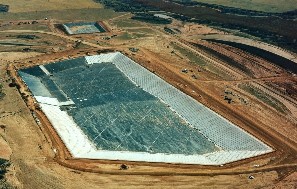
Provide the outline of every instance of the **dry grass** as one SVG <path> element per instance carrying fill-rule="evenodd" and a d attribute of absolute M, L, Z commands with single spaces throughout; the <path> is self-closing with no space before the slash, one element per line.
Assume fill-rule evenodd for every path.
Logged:
<path fill-rule="evenodd" d="M 198 2 L 199 2 L 215 4 L 244 9 L 260 11 L 269 12 L 283 12 L 292 10 L 297 9 L 297 5 L 296 0 L 194 0 Z"/>
<path fill-rule="evenodd" d="M 10 61 L 22 59 L 27 58 L 34 57 L 41 54 L 42 53 L 34 52 L 0 52 L 0 61 L 2 60 L 6 61 Z"/>
<path fill-rule="evenodd" d="M 94 8 L 102 8 L 102 4 L 96 3 L 92 0 L 84 0 L 80 1 L 74 0 L 0 0 L 0 4 L 6 4 L 10 6 L 9 11 L 10 12 L 26 12 L 41 11 L 56 10 L 73 9 Z"/>
<path fill-rule="evenodd" d="M 116 12 L 111 9 L 97 8 L 84 8 L 80 9 L 72 9 L 56 10 L 42 11 L 24 12 L 12 13 L 10 12 L 1 14 L 0 20 L 34 20 L 43 19 L 46 17 L 51 19 L 62 20 L 65 22 L 70 21 L 70 22 L 77 21 L 89 21 L 104 20 L 112 18 L 118 16 L 122 15 L 123 13 Z"/>

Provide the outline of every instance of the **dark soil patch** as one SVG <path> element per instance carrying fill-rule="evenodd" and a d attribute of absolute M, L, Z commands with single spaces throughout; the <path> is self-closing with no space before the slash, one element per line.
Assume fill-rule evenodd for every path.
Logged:
<path fill-rule="evenodd" d="M 221 40 L 213 40 L 211 39 L 207 41 L 211 41 L 228 45 L 242 50 L 250 53 L 257 56 L 262 58 L 278 66 L 296 74 L 297 74 L 297 64 L 294 62 L 285 58 L 270 52 L 262 49 L 247 45 L 234 42 L 225 41 Z"/>

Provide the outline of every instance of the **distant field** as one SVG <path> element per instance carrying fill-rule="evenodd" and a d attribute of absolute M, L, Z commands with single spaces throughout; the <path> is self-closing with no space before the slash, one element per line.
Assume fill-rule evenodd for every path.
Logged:
<path fill-rule="evenodd" d="M 53 19 L 69 21 L 89 21 L 104 20 L 112 18 L 123 14 L 121 13 L 117 13 L 110 9 L 96 8 L 89 9 L 85 8 L 83 9 L 75 9 L 57 10 L 29 12 L 25 13 L 24 12 L 14 13 L 1 13 L 0 18 L 0 20 L 24 20 L 29 19 L 27 20 L 40 19 L 44 19 L 45 17 Z"/>
<path fill-rule="evenodd" d="M 272 107 L 278 111 L 282 113 L 286 113 L 287 109 L 280 101 L 271 96 L 270 96 L 264 92 L 256 88 L 252 87 L 248 85 L 243 84 L 239 86 L 242 89 L 251 94 L 263 102 Z"/>
<path fill-rule="evenodd" d="M 137 38 L 146 37 L 146 35 L 145 34 L 131 33 L 126 32 L 124 33 L 116 38 L 119 38 L 117 39 L 124 40 L 129 40 Z"/>
<path fill-rule="evenodd" d="M 0 4 L 4 4 L 9 5 L 9 12 L 24 12 L 41 11 L 56 10 L 73 9 L 94 8 L 102 8 L 102 4 L 96 3 L 92 0 L 83 0 L 79 1 L 75 0 L 0 0 Z"/>
<path fill-rule="evenodd" d="M 193 0 L 199 2 L 215 4 L 244 9 L 260 11 L 269 12 L 284 12 L 292 10 L 297 9 L 297 1 L 295 0 Z"/>
<path fill-rule="evenodd" d="M 142 23 L 131 19 L 127 20 L 125 19 L 120 19 L 122 20 L 117 20 L 112 22 L 119 27 L 142 27 L 143 25 Z"/>
<path fill-rule="evenodd" d="M 192 62 L 190 63 L 198 64 L 200 66 L 206 66 L 206 62 L 202 59 L 196 55 L 196 54 L 191 51 L 185 49 L 173 43 L 172 44 L 173 48 L 178 51 L 186 57 Z"/>
<path fill-rule="evenodd" d="M 132 29 L 126 29 L 127 31 L 135 33 L 140 33 L 152 35 L 154 34 L 155 36 L 156 32 L 154 30 L 147 28 L 139 28 L 135 29 L 131 28 Z"/>

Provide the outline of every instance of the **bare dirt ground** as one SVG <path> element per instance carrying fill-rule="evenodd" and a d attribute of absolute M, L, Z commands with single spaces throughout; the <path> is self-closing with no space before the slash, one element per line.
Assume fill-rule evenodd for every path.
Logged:
<path fill-rule="evenodd" d="M 295 176 L 297 168 L 296 122 L 286 117 L 286 115 L 295 116 L 292 112 L 281 113 L 252 94 L 246 92 L 238 87 L 241 83 L 270 80 L 275 75 L 275 81 L 282 81 L 292 77 L 284 71 L 274 67 L 271 64 L 238 50 L 207 44 L 212 48 L 233 58 L 241 64 L 252 66 L 251 60 L 263 65 L 263 70 L 258 72 L 254 68 L 252 77 L 199 49 L 189 45 L 188 40 L 195 34 L 192 29 L 187 37 L 187 25 L 178 24 L 184 28 L 183 33 L 184 38 L 165 33 L 162 26 L 131 22 L 130 23 L 138 26 L 128 28 L 141 30 L 141 34 L 146 33 L 146 36 L 138 35 L 137 31 L 132 32 L 110 23 L 112 33 L 68 36 L 54 29 L 49 32 L 29 30 L 23 31 L 10 29 L 10 33 L 28 33 L 44 35 L 44 40 L 50 41 L 57 37 L 66 48 L 56 49 L 56 43 L 40 46 L 40 48 L 51 49 L 47 54 L 10 52 L 0 53 L 0 66 L 2 82 L 6 96 L 0 102 L 0 124 L 5 125 L 5 132 L 1 131 L 1 137 L 8 143 L 12 153 L 8 149 L 7 153 L 12 164 L 6 177 L 9 183 L 19 188 L 146 188 L 246 188 L 297 188 Z M 96 54 L 105 50 L 119 50 L 178 88 L 254 135 L 274 148 L 275 152 L 266 155 L 245 160 L 226 165 L 222 167 L 191 165 L 179 165 L 156 163 L 126 162 L 114 161 L 73 159 L 43 113 L 39 111 L 26 88 L 16 75 L 15 69 L 81 56 Z M 248 103 L 228 103 L 224 98 L 226 88 L 237 94 L 236 98 L 245 98 Z M 191 52 L 204 61 L 205 65 L 192 63 Z M 20 86 L 19 91 L 14 87 L 7 86 L 12 82 L 10 78 L 15 78 Z M 201 33 L 219 32 L 203 26 Z M 120 165 L 124 163 L 129 166 L 129 170 L 120 170 Z M 128 47 L 137 47 L 139 52 L 131 52 Z M 109 40 L 101 39 L 114 34 L 118 35 Z M 188 74 L 180 71 L 185 68 L 191 70 Z M 32 113 L 40 120 L 41 124 L 37 124 Z M 188 51 L 177 50 L 174 44 Z M 198 31 L 200 26 L 190 26 Z M 6 74 L 6 70 L 10 70 L 10 76 Z M 251 174 L 256 179 L 248 179 Z M 112 22 L 123 18 L 115 18 Z M 77 45 L 79 40 L 82 46 Z M 194 74 L 198 78 L 193 78 Z M 262 73 L 265 77 L 261 78 Z"/>
<path fill-rule="evenodd" d="M 2 137 L 0 139 L 0 150 L 1 148 L 0 154 L 0 158 L 8 160 L 10 159 L 10 156 L 12 152 L 10 147 L 8 143 L 6 142 L 4 137 L 2 136 L 5 134 L 1 133 L 5 131 L 4 130 L 3 128 L 2 130 L 0 134 L 1 134 Z"/>
<path fill-rule="evenodd" d="M 11 95 L 0 102 L 1 106 L 8 111 L 17 112 L 16 115 L 1 118 L 1 122 L 7 125 L 5 136 L 12 149 L 13 153 L 10 158 L 12 163 L 10 170 L 6 177 L 8 181 L 19 188 L 103 188 L 142 188 L 146 187 L 155 188 L 195 188 L 199 187 L 206 188 L 215 188 L 223 186 L 227 188 L 238 188 L 247 187 L 252 188 L 266 186 L 268 187 L 277 182 L 278 174 L 274 171 L 270 171 L 263 173 L 252 173 L 256 179 L 252 180 L 247 179 L 250 174 L 220 175 L 206 176 L 212 172 L 205 170 L 206 174 L 199 176 L 175 176 L 170 174 L 162 176 L 146 175 L 131 175 L 127 172 L 118 170 L 120 164 L 114 165 L 105 165 L 117 171 L 109 174 L 84 172 L 76 169 L 70 169 L 60 164 L 62 162 L 57 161 L 53 152 L 51 142 L 48 137 L 47 133 L 42 132 L 42 128 L 38 126 L 32 117 L 31 113 L 22 99 L 18 91 L 14 88 L 10 88 L 6 86 L 5 91 Z M 105 164 L 97 162 L 93 166 L 104 166 Z M 172 169 L 177 168 L 180 166 L 173 166 Z M 148 165 L 146 169 L 151 169 Z M 133 168 L 133 162 L 130 166 Z M 234 184 L 232 187 L 230 183 Z"/>

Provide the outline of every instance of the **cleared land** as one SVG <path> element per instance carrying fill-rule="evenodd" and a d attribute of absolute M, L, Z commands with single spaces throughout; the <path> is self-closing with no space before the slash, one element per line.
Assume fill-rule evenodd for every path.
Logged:
<path fill-rule="evenodd" d="M 225 6 L 238 8 L 251 10 L 269 12 L 283 12 L 290 11 L 296 9 L 297 9 L 297 5 L 295 0 L 246 0 L 196 0 L 194 1 L 200 2 L 214 4 L 222 5 Z"/>
<path fill-rule="evenodd" d="M 296 173 L 297 169 L 296 160 L 297 149 L 296 115 L 294 99 L 296 99 L 296 76 L 280 68 L 275 68 L 271 62 L 236 48 L 201 40 L 197 35 L 212 35 L 216 33 L 225 34 L 217 30 L 197 24 L 175 21 L 167 27 L 180 29 L 181 33 L 174 35 L 164 32 L 164 25 L 153 25 L 146 23 L 139 24 L 143 27 L 155 31 L 154 36 L 146 36 L 138 38 L 123 39 L 119 37 L 125 33 L 130 35 L 135 32 L 126 27 L 121 27 L 112 23 L 123 19 L 123 14 L 113 13 L 103 15 L 106 20 L 111 19 L 108 23 L 111 29 L 111 33 L 105 34 L 87 34 L 74 36 L 67 36 L 54 25 L 65 23 L 64 19 L 75 22 L 87 19 L 91 21 L 101 20 L 97 14 L 99 9 L 90 9 L 90 16 L 86 8 L 79 11 L 48 11 L 58 19 L 48 22 L 39 20 L 37 25 L 26 31 L 19 30 L 24 25 L 17 25 L 16 19 L 30 18 L 30 23 L 38 18 L 43 19 L 47 16 L 47 11 L 32 14 L 20 13 L 9 13 L 1 15 L 5 21 L 1 20 L 1 40 L 13 39 L 22 32 L 39 35 L 42 39 L 22 40 L 22 43 L 30 43 L 39 45 L 36 52 L 47 52 L 41 56 L 33 51 L 27 54 L 21 46 L 8 47 L 1 44 L 1 51 L 6 52 L 0 54 L 1 62 L 0 66 L 1 82 L 6 95 L 0 102 L 0 124 L 5 125 L 6 129 L 1 135 L 13 151 L 10 157 L 11 167 L 5 178 L 14 186 L 21 188 L 148 188 L 208 188 L 296 188 Z M 48 121 L 31 100 L 30 93 L 20 86 L 20 92 L 14 87 L 8 87 L 13 82 L 6 71 L 8 64 L 13 76 L 14 65 L 18 69 L 30 66 L 72 58 L 106 52 L 107 48 L 111 51 L 119 50 L 131 57 L 137 62 L 198 101 L 227 118 L 234 123 L 274 147 L 274 153 L 229 164 L 222 167 L 149 163 L 139 163 L 123 161 L 92 161 L 72 159 L 61 140 Z M 282 112 L 271 106 L 270 102 L 263 98 L 263 93 L 278 106 L 279 102 L 291 111 Z M 266 73 L 264 77 L 252 77 L 260 74 L 252 67 L 254 61 L 256 65 L 262 64 L 260 71 Z M 250 75 L 238 69 L 238 64 L 246 66 L 254 74 Z M 240 88 L 242 83 L 257 89 L 250 93 Z M 216 52 L 210 54 L 203 48 L 191 45 L 192 43 L 204 45 Z M 193 64 L 193 54 L 205 61 L 205 64 Z M 225 61 L 226 56 L 237 62 L 237 68 Z M 42 126 L 37 124 L 28 106 L 34 111 Z M 40 26 L 47 28 L 50 32 L 35 31 Z M 128 165 L 128 170 L 120 170 L 122 164 Z M 135 52 L 128 49 L 131 47 L 139 49 Z M 248 179 L 251 174 L 256 179 Z M 75 41 L 82 40 L 80 45 Z M 188 72 L 181 72 L 186 68 Z"/>
<path fill-rule="evenodd" d="M 71 0 L 47 0 L 43 1 L 37 0 L 31 0 L 27 1 L 21 0 L 0 0 L 0 4 L 4 4 L 9 5 L 9 12 L 15 13 L 18 12 L 29 12 L 42 11 L 57 10 L 74 9 L 95 8 L 102 8 L 102 4 L 96 3 L 92 0 L 85 0 L 81 1 Z"/>

